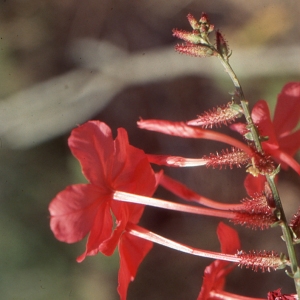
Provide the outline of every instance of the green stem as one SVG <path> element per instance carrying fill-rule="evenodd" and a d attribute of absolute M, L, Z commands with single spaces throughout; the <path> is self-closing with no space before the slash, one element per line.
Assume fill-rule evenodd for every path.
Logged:
<path fill-rule="evenodd" d="M 274 179 L 275 175 L 269 175 L 265 175 L 265 176 L 273 195 L 276 207 L 277 216 L 280 221 L 280 224 L 282 229 L 284 241 L 285 241 L 290 261 L 291 274 L 289 274 L 294 280 L 295 286 L 299 300 L 300 298 L 300 270 L 298 266 L 297 258 L 295 252 L 291 230 L 288 226 L 285 215 L 282 205 L 281 201 Z M 263 147 L 262 149 L 261 140 L 257 128 L 254 124 L 248 107 L 248 103 L 245 99 L 244 93 L 235 73 L 234 72 L 227 59 L 225 59 L 220 53 L 218 57 L 226 71 L 230 77 L 236 89 L 236 93 L 240 98 L 241 105 L 245 116 L 248 128 L 250 132 L 257 151 L 262 154 L 264 154 Z"/>
<path fill-rule="evenodd" d="M 225 60 L 219 53 L 218 58 L 220 59 L 221 63 L 230 77 L 235 87 L 237 95 L 240 97 L 240 100 L 244 115 L 246 119 L 248 127 L 253 137 L 254 142 L 256 148 L 259 153 L 263 154 L 263 150 L 260 141 L 258 132 L 256 127 L 253 122 L 248 106 L 248 102 L 245 98 L 242 88 L 237 77 L 232 68 L 227 60 Z"/>

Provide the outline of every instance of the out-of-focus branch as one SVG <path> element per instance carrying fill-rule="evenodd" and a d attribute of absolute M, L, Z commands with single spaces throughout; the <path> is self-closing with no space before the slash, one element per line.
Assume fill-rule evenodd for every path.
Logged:
<path fill-rule="evenodd" d="M 226 76 L 216 60 L 212 59 L 201 60 L 179 55 L 174 51 L 173 47 L 150 50 L 134 53 L 127 53 L 109 43 L 87 40 L 83 40 L 71 46 L 71 56 L 78 65 L 78 69 L 38 84 L 0 101 L 0 136 L 2 148 L 28 148 L 47 140 L 65 133 L 78 124 L 83 123 L 99 111 L 118 93 L 126 86 L 164 80 L 169 80 L 176 77 L 188 75 L 196 75 L 215 78 Z M 240 78 L 247 78 L 261 76 L 270 76 L 276 74 L 292 75 L 300 73 L 300 64 L 295 63 L 299 59 L 300 46 L 289 47 L 244 49 L 235 49 L 231 62 Z"/>

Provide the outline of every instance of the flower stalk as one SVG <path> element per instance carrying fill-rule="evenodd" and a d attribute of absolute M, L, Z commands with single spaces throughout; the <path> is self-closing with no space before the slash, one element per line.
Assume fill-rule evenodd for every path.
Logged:
<path fill-rule="evenodd" d="M 286 273 L 291 277 L 295 280 L 294 281 L 298 297 L 300 299 L 300 272 L 293 242 L 292 233 L 288 226 L 287 222 L 278 191 L 274 180 L 276 174 L 265 174 L 266 179 L 269 185 L 273 195 L 276 206 L 276 216 L 280 221 L 280 225 L 282 229 L 284 242 L 285 241 L 288 253 L 291 263 L 291 273 Z M 250 111 L 241 86 L 237 77 L 229 63 L 220 53 L 217 57 L 219 58 L 225 70 L 231 79 L 235 87 L 236 92 L 239 96 L 244 115 L 247 123 L 247 127 L 251 134 L 251 141 L 253 141 L 256 149 L 259 153 L 264 154 L 261 142 L 261 138 L 251 116 Z"/>
<path fill-rule="evenodd" d="M 225 70 L 231 79 L 235 88 L 235 94 L 239 97 L 242 110 L 247 123 L 246 127 L 248 131 L 244 136 L 248 142 L 250 148 L 254 147 L 256 152 L 264 157 L 264 150 L 262 144 L 262 140 L 269 137 L 264 137 L 260 136 L 257 126 L 254 124 L 243 90 L 239 81 L 229 62 L 229 58 L 231 54 L 228 49 L 228 46 L 222 34 L 218 31 L 216 33 L 216 47 L 210 42 L 207 36 L 211 31 L 206 30 L 205 33 L 206 38 L 202 45 L 213 51 L 214 55 L 218 57 Z M 279 170 L 279 168 L 265 172 L 261 172 L 254 162 L 252 157 L 252 165 L 249 171 L 254 176 L 260 174 L 264 175 L 267 181 L 275 203 L 276 208 L 274 212 L 274 215 L 277 219 L 282 229 L 284 239 L 291 262 L 291 273 L 289 274 L 294 280 L 298 298 L 300 298 L 300 273 L 293 243 L 293 235 L 292 231 L 288 226 L 287 222 L 278 191 L 274 179 Z M 205 16 L 205 28 L 210 28 L 208 19 L 204 13 L 199 21 L 198 28 L 194 18 L 192 18 L 194 32 L 203 25 L 203 16 Z M 176 31 L 176 36 L 181 38 L 180 31 Z M 201 36 L 204 34 L 199 29 L 199 35 Z M 188 41 L 190 48 L 193 41 Z M 189 16 L 188 18 L 190 22 L 191 17 Z"/>

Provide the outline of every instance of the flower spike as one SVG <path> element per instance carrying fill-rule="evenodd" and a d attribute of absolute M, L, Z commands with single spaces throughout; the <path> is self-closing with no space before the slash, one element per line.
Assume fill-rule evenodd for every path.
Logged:
<path fill-rule="evenodd" d="M 199 22 L 190 14 L 187 17 L 190 24 L 193 30 L 192 32 L 188 32 L 183 30 L 174 29 L 172 34 L 176 37 L 185 41 L 185 44 L 181 45 L 176 45 L 174 49 L 180 53 L 186 54 L 197 57 L 201 57 L 218 56 L 218 52 L 215 47 L 211 45 L 208 38 L 208 34 L 214 30 L 214 26 L 210 24 L 207 15 L 203 12 Z"/>

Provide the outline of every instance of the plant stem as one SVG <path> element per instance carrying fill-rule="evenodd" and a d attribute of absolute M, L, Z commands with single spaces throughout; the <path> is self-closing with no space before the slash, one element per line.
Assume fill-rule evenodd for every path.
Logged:
<path fill-rule="evenodd" d="M 288 226 L 285 215 L 277 188 L 274 179 L 275 175 L 269 175 L 265 175 L 265 176 L 273 195 L 276 207 L 276 217 L 280 220 L 280 224 L 282 229 L 284 241 L 285 241 L 290 261 L 291 274 L 289 274 L 294 280 L 295 285 L 298 297 L 300 300 L 300 273 L 294 247 L 291 230 Z M 236 93 L 240 98 L 241 105 L 245 116 L 248 128 L 250 132 L 257 151 L 262 154 L 264 154 L 259 134 L 257 128 L 254 124 L 248 107 L 248 103 L 245 99 L 244 93 L 235 73 L 234 72 L 229 63 L 228 60 L 224 59 L 220 53 L 218 57 L 232 81 L 236 89 Z"/>

